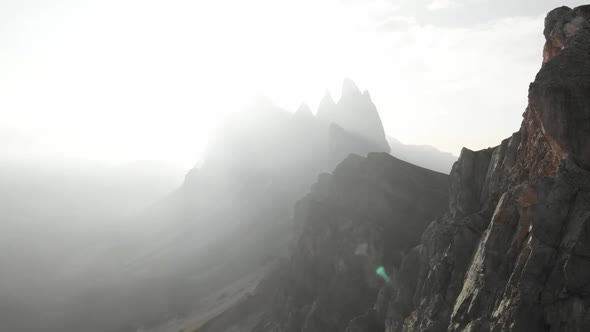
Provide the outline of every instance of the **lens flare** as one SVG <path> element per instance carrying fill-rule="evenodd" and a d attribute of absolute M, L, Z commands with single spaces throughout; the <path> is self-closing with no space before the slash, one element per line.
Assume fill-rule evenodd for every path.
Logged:
<path fill-rule="evenodd" d="M 383 266 L 379 266 L 376 270 L 376 274 L 383 278 L 387 283 L 391 282 L 391 280 L 389 276 L 387 274 L 384 267 Z"/>

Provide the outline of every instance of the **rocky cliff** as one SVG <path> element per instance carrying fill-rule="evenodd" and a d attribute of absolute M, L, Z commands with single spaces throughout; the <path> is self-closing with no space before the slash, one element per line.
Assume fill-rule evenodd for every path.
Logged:
<path fill-rule="evenodd" d="M 588 134 L 590 127 L 590 45 L 589 6 L 584 6 L 573 9 L 562 7 L 548 13 L 544 34 L 547 40 L 543 66 L 529 89 L 529 101 L 520 130 L 496 148 L 477 152 L 463 151 L 451 174 L 451 195 L 449 212 L 434 221 L 423 235 L 421 245 L 417 247 L 419 258 L 417 266 L 401 279 L 413 281 L 400 287 L 412 288 L 411 297 L 399 293 L 392 297 L 385 326 L 387 331 L 585 331 L 590 329 L 588 278 L 590 271 L 587 252 L 590 215 L 588 159 L 590 155 Z M 559 52 L 554 47 L 549 58 L 547 49 L 559 44 Z"/>
<path fill-rule="evenodd" d="M 296 204 L 293 229 L 294 239 L 291 256 L 279 265 L 273 273 L 258 287 L 256 294 L 203 327 L 199 331 L 321 331 L 343 331 L 351 318 L 365 314 L 366 309 L 372 306 L 384 281 L 375 271 L 381 266 L 387 274 L 394 276 L 402 261 L 403 254 L 419 243 L 420 235 L 435 216 L 445 210 L 448 203 L 447 189 L 448 176 L 415 166 L 384 153 L 371 153 L 366 158 L 351 154 L 330 174 L 321 174 L 317 183 L 312 186 L 311 192 Z"/>
<path fill-rule="evenodd" d="M 545 45 L 542 68 L 529 88 L 529 99 L 520 130 L 496 147 L 480 151 L 463 150 L 450 175 L 448 208 L 442 214 L 444 197 L 440 191 L 444 179 L 382 155 L 370 155 L 367 159 L 352 157 L 344 161 L 331 176 L 322 176 L 310 194 L 296 206 L 295 240 L 289 259 L 261 284 L 255 293 L 237 306 L 202 327 L 200 331 L 388 331 L 589 331 L 590 327 L 590 26 L 590 5 L 572 9 L 563 7 L 550 11 L 545 21 Z M 389 276 L 381 279 L 374 271 L 380 265 Z"/>

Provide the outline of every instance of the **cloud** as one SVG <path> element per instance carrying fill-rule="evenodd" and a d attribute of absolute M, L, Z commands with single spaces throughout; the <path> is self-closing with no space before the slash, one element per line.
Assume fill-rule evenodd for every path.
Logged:
<path fill-rule="evenodd" d="M 401 4 L 399 3 L 388 0 L 337 0 L 342 4 L 350 8 L 355 8 L 353 9 L 358 13 L 364 12 L 371 21 L 379 22 L 389 18 L 390 17 L 399 15 L 399 12 L 402 8 Z"/>
<path fill-rule="evenodd" d="M 409 16 L 395 16 L 387 19 L 383 21 L 377 25 L 377 30 L 380 31 L 386 32 L 400 30 L 416 24 L 416 18 Z"/>
<path fill-rule="evenodd" d="M 358 75 L 365 82 L 381 112 L 383 122 L 387 132 L 412 144 L 434 143 L 439 149 L 458 153 L 461 146 L 477 149 L 493 146 L 518 129 L 522 112 L 526 105 L 527 86 L 540 67 L 543 42 L 543 16 L 530 17 L 510 17 L 467 27 L 449 27 L 418 23 L 386 33 L 381 33 L 383 50 L 373 52 L 381 56 L 366 66 L 368 79 Z M 500 94 L 502 98 L 494 98 Z"/>
<path fill-rule="evenodd" d="M 253 91 L 269 96 L 281 106 L 290 109 L 305 101 L 312 105 L 320 99 L 326 88 L 337 91 L 342 77 L 351 77 L 364 89 L 370 90 L 389 133 L 410 144 L 435 144 L 438 148 L 457 153 L 464 144 L 477 148 L 494 145 L 517 128 L 526 102 L 526 88 L 541 64 L 543 17 L 552 6 L 550 0 L 496 1 L 470 0 L 271 0 L 203 2 L 182 1 L 164 5 L 158 2 L 135 0 L 109 0 L 89 3 L 85 8 L 57 10 L 50 15 L 13 24 L 14 38 L 22 43 L 22 48 L 0 52 L 0 112 L 9 112 L 0 127 L 25 128 L 44 145 L 34 144 L 29 151 L 53 151 L 57 154 L 118 160 L 151 159 L 155 156 L 187 165 L 194 164 L 193 151 L 204 149 L 206 135 L 228 111 L 238 109 Z M 27 144 L 14 138 L 0 137 L 16 149 Z M 0 154 L 8 151 L 6 144 L 0 143 Z M 154 17 L 163 23 L 154 25 Z M 129 135 L 129 128 L 134 128 L 134 135 Z M 575 0 L 562 0 L 569 5 Z"/>
<path fill-rule="evenodd" d="M 456 7 L 460 4 L 452 0 L 433 0 L 427 7 L 427 9 L 433 11 L 450 8 Z"/>

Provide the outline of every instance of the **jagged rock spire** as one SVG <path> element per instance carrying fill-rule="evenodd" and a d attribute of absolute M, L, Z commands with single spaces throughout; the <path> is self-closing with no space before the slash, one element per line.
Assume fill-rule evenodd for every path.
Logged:
<path fill-rule="evenodd" d="M 379 150 L 385 152 L 389 152 L 390 148 L 387 142 L 382 122 L 376 107 L 367 91 L 363 93 L 353 81 L 349 79 L 344 79 L 342 90 L 342 95 L 337 104 L 338 113 L 334 122 L 347 130 L 357 134 L 366 139 L 375 143 Z"/>
<path fill-rule="evenodd" d="M 361 91 L 353 80 L 349 78 L 345 78 L 343 81 L 342 88 L 342 96 L 361 95 Z"/>
<path fill-rule="evenodd" d="M 302 103 L 299 107 L 295 113 L 296 115 L 298 114 L 307 116 L 309 115 L 313 116 L 313 114 L 310 108 L 306 103 Z"/>
<path fill-rule="evenodd" d="M 326 123 L 330 123 L 334 121 L 334 117 L 336 109 L 336 103 L 328 90 L 324 95 L 319 104 L 317 112 L 317 118 L 322 121 Z"/>

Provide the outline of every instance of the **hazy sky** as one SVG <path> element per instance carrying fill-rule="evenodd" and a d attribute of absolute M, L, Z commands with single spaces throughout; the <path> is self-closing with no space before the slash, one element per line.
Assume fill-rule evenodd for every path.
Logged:
<path fill-rule="evenodd" d="M 518 128 L 526 104 L 528 86 L 541 65 L 543 18 L 547 11 L 559 5 L 577 6 L 583 1 L 509 0 L 220 0 L 213 1 L 86 0 L 1 0 L 0 5 L 0 157 L 87 159 L 121 163 L 137 160 L 162 160 L 187 167 L 195 163 L 205 148 L 208 135 L 224 115 L 242 108 L 254 95 L 264 94 L 282 107 L 293 110 L 303 101 L 314 107 L 328 88 L 337 99 L 342 78 L 350 77 L 363 89 L 369 90 L 381 114 L 387 133 L 406 143 L 434 145 L 442 150 L 458 153 L 462 146 L 477 149 L 495 145 Z"/>

